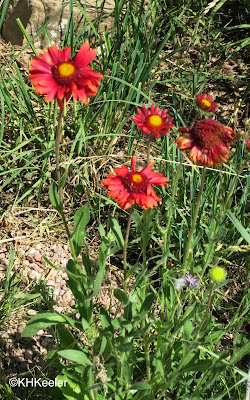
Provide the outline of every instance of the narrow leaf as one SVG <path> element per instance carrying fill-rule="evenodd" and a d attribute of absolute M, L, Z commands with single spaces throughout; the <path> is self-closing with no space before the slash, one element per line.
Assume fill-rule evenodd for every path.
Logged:
<path fill-rule="evenodd" d="M 230 210 L 228 210 L 227 213 L 228 216 L 233 224 L 234 224 L 236 228 L 240 233 L 245 240 L 250 244 L 250 235 L 247 231 L 242 225 L 240 222 Z"/>
<path fill-rule="evenodd" d="M 151 385 L 149 383 L 145 382 L 138 382 L 130 386 L 129 390 L 131 391 L 132 390 L 140 390 L 138 391 L 145 390 L 149 390 L 151 389 Z"/>
<path fill-rule="evenodd" d="M 52 182 L 49 189 L 49 197 L 52 204 L 55 209 L 60 213 L 62 212 L 62 204 L 60 204 L 58 196 L 57 189 L 55 182 Z"/>
<path fill-rule="evenodd" d="M 122 250 L 124 246 L 124 239 L 122 234 L 121 229 L 116 219 L 112 217 L 109 217 L 109 221 L 111 229 L 114 234 L 118 244 Z"/>
<path fill-rule="evenodd" d="M 78 210 L 76 212 L 74 216 L 74 230 L 72 235 L 72 239 L 74 246 L 76 254 L 76 256 L 78 256 L 81 250 L 82 243 L 83 239 L 86 234 L 84 230 L 85 226 L 88 224 L 90 217 L 89 210 L 89 206 L 86 204 Z"/>

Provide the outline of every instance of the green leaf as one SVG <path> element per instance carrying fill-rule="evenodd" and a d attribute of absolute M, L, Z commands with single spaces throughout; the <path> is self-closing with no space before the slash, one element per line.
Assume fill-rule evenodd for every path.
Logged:
<path fill-rule="evenodd" d="M 140 215 L 136 210 L 134 210 L 133 215 L 133 217 L 132 217 L 135 223 L 136 227 L 136 228 L 139 232 L 142 231 L 143 231 L 142 217 Z"/>
<path fill-rule="evenodd" d="M 66 359 L 77 363 L 83 365 L 92 365 L 92 363 L 88 358 L 85 353 L 79 350 L 73 350 L 70 349 L 66 350 L 58 351 L 57 354 L 62 357 Z"/>
<path fill-rule="evenodd" d="M 83 318 L 82 319 L 82 325 L 83 331 L 89 331 L 87 330 L 91 329 L 91 327 L 87 320 Z"/>
<path fill-rule="evenodd" d="M 122 344 L 121 344 L 117 346 L 117 350 L 119 350 L 121 352 L 129 352 L 133 350 L 134 348 L 133 344 L 131 343 L 124 343 Z"/>
<path fill-rule="evenodd" d="M 49 197 L 52 204 L 55 209 L 60 213 L 62 213 L 62 205 L 59 200 L 58 196 L 57 189 L 55 182 L 52 182 L 49 189 Z"/>
<path fill-rule="evenodd" d="M 250 353 L 250 342 L 248 342 L 240 348 L 234 350 L 234 352 L 232 358 L 230 360 L 230 364 L 234 365 L 235 364 L 242 359 L 245 355 L 249 355 Z"/>
<path fill-rule="evenodd" d="M 79 381 L 78 383 L 76 379 L 72 379 L 67 375 L 59 375 L 56 377 L 56 381 L 66 382 L 66 386 L 59 387 L 62 392 L 64 397 L 68 400 L 89 400 L 89 396 L 88 398 L 83 392 L 83 387 L 82 389 L 81 385 Z"/>
<path fill-rule="evenodd" d="M 99 249 L 99 269 L 94 281 L 93 287 L 93 291 L 92 295 L 94 296 L 99 292 L 105 273 L 105 269 L 107 253 L 107 247 L 103 241 Z"/>
<path fill-rule="evenodd" d="M 109 221 L 111 229 L 115 236 L 116 240 L 119 245 L 122 250 L 124 246 L 124 239 L 122 234 L 121 229 L 116 219 L 112 217 L 109 217 Z"/>
<path fill-rule="evenodd" d="M 73 345 L 76 350 L 77 348 L 77 346 L 75 342 L 75 339 L 71 332 L 64 325 L 60 324 L 58 324 L 57 327 L 57 331 L 59 338 L 61 347 L 73 347 Z"/>
<path fill-rule="evenodd" d="M 102 356 L 105 362 L 108 358 L 109 358 L 112 353 L 113 348 L 111 339 L 109 337 L 105 338 L 107 339 L 107 344 Z"/>
<path fill-rule="evenodd" d="M 233 224 L 234 224 L 236 228 L 240 233 L 245 240 L 250 244 L 250 235 L 247 231 L 242 225 L 240 222 L 230 210 L 228 210 L 227 213 L 228 216 Z"/>
<path fill-rule="evenodd" d="M 201 360 L 195 363 L 193 359 L 187 364 L 187 365 L 181 368 L 181 373 L 192 371 L 199 372 L 197 371 L 203 372 L 208 371 L 211 367 L 213 363 L 213 361 L 211 360 Z"/>
<path fill-rule="evenodd" d="M 79 265 L 75 263 L 72 259 L 70 259 L 67 264 L 67 270 L 69 278 L 67 282 L 67 283 L 74 295 L 77 302 L 77 304 L 78 310 L 81 316 L 87 320 L 89 319 L 90 311 L 86 300 L 87 298 L 86 287 L 86 283 L 84 282 L 84 278 L 88 279 L 87 278 L 84 272 Z"/>
<path fill-rule="evenodd" d="M 113 329 L 111 323 L 111 319 L 109 315 L 106 310 L 102 307 L 100 309 L 100 316 L 102 327 L 103 329 L 107 329 L 113 331 Z"/>
<path fill-rule="evenodd" d="M 41 313 L 37 314 L 33 317 L 31 319 L 27 324 L 24 329 L 21 335 L 23 337 L 30 337 L 36 334 L 39 330 L 47 328 L 47 327 L 52 325 L 56 325 L 60 323 L 66 323 L 66 319 L 61 315 L 57 313 L 51 313 L 47 312 L 49 313 Z"/>
<path fill-rule="evenodd" d="M 138 382 L 130 386 L 129 390 L 137 390 L 139 391 L 144 390 L 149 390 L 151 389 L 151 385 L 149 383 L 145 382 Z"/>
<path fill-rule="evenodd" d="M 140 314 L 140 316 L 142 316 L 149 312 L 149 311 L 151 308 L 154 301 L 154 295 L 153 293 L 149 293 L 145 299 L 141 307 Z"/>
<path fill-rule="evenodd" d="M 126 328 L 127 330 L 131 330 L 133 326 L 129 320 L 128 322 L 125 318 L 121 317 L 120 318 L 112 319 L 111 322 L 112 326 L 116 329 L 122 329 Z"/>
<path fill-rule="evenodd" d="M 74 216 L 74 230 L 72 234 L 72 239 L 76 254 L 76 256 L 78 256 L 81 250 L 82 243 L 83 239 L 86 234 L 84 230 L 85 226 L 88 224 L 90 217 L 89 208 L 88 204 L 86 204 L 78 210 L 76 212 Z"/>
<path fill-rule="evenodd" d="M 88 276 L 92 276 L 92 266 L 91 261 L 88 255 L 84 254 L 82 254 L 82 261 L 85 268 L 86 272 Z"/>
<path fill-rule="evenodd" d="M 191 339 L 191 336 L 194 328 L 191 320 L 189 319 L 187 319 L 184 324 L 184 339 L 189 340 Z"/>
<path fill-rule="evenodd" d="M 114 294 L 117 299 L 125 306 L 127 305 L 129 301 L 128 298 L 127 294 L 122 290 L 118 288 L 117 288 L 115 289 L 114 290 Z"/>
<path fill-rule="evenodd" d="M 103 353 L 106 347 L 107 343 L 107 338 L 104 336 L 103 335 L 101 342 L 99 351 L 98 355 L 101 356 Z"/>

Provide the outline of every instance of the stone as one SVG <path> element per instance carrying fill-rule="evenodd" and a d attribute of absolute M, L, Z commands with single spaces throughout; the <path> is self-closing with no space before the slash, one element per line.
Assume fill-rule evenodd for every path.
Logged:
<path fill-rule="evenodd" d="M 19 18 L 28 35 L 33 41 L 34 46 L 38 49 L 47 48 L 49 45 L 48 36 L 52 44 L 61 45 L 67 24 L 70 17 L 70 12 L 68 0 L 10 0 L 8 8 L 6 13 L 2 31 L 2 35 L 5 41 L 15 45 L 22 46 L 28 42 L 17 23 L 17 18 Z M 86 0 L 86 15 L 92 20 L 98 16 L 96 9 L 101 13 L 101 9 L 102 1 L 98 1 L 98 7 L 96 7 L 96 0 Z M 79 24 L 79 30 L 83 29 L 85 21 L 84 14 L 73 1 L 73 21 Z M 105 2 L 103 10 L 104 15 L 108 14 L 115 8 L 115 0 L 109 0 Z M 109 16 L 105 19 L 105 23 L 100 24 L 100 31 L 104 31 L 105 25 L 109 28 L 112 26 L 113 18 Z M 36 37 L 36 35 L 39 31 L 49 20 L 46 30 L 47 36 L 44 30 Z M 82 9 L 85 9 L 85 5 L 82 5 Z"/>

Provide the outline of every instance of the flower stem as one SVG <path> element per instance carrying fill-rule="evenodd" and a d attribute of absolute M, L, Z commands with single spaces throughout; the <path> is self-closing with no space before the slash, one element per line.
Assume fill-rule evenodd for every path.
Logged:
<path fill-rule="evenodd" d="M 124 278 L 123 287 L 124 285 L 124 290 L 126 293 L 127 287 L 127 250 L 129 235 L 132 219 L 133 211 L 133 207 L 131 207 L 127 225 L 127 227 L 124 244 L 123 253 L 123 262 Z"/>
<path fill-rule="evenodd" d="M 61 184 L 61 180 L 60 165 L 60 160 L 59 149 L 61 141 L 62 133 L 63 118 L 64 112 L 64 107 L 62 110 L 60 107 L 60 110 L 57 128 L 56 131 L 56 146 L 55 150 L 56 154 L 56 170 L 58 185 L 58 190 L 59 200 L 62 205 L 63 202 L 63 188 Z"/>
<path fill-rule="evenodd" d="M 147 147 L 147 164 L 149 164 L 150 158 L 150 147 L 152 138 L 152 134 L 150 134 L 148 138 Z"/>
<path fill-rule="evenodd" d="M 199 192 L 196 205 L 195 208 L 193 219 L 190 231 L 189 230 L 188 241 L 185 250 L 183 265 L 183 274 L 185 274 L 191 245 L 194 232 L 198 215 L 200 206 L 202 193 L 204 188 L 205 179 L 206 171 L 206 167 L 204 167 L 202 172 L 200 189 Z"/>

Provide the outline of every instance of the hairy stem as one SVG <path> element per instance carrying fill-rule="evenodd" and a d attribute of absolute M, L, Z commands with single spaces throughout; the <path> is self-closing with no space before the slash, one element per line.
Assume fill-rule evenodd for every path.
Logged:
<path fill-rule="evenodd" d="M 61 184 L 60 162 L 60 158 L 59 151 L 61 141 L 62 133 L 63 117 L 64 111 L 65 110 L 60 108 L 58 123 L 56 131 L 56 144 L 55 148 L 56 158 L 56 170 L 58 185 L 58 190 L 59 200 L 62 205 L 63 202 L 63 188 Z"/>

